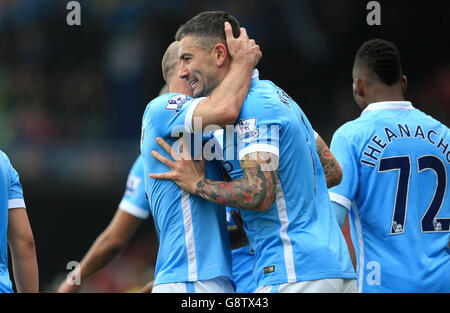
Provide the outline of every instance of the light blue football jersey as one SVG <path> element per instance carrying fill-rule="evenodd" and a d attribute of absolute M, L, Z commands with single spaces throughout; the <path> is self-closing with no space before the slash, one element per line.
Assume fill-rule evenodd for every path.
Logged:
<path fill-rule="evenodd" d="M 144 175 L 143 160 L 140 154 L 135 161 L 130 171 L 127 179 L 126 188 L 125 192 L 119 205 L 120 209 L 138 218 L 143 219 L 149 218 L 150 210 L 149 203 L 146 196 L 145 191 L 145 182 Z"/>
<path fill-rule="evenodd" d="M 141 153 L 144 163 L 144 174 L 146 191 L 159 239 L 159 249 L 155 272 L 155 285 L 164 283 L 187 282 L 207 280 L 222 276 L 232 279 L 230 243 L 226 223 L 226 213 L 224 207 L 184 192 L 173 182 L 169 180 L 156 180 L 149 177 L 149 173 L 158 173 L 169 172 L 169 168 L 152 157 L 150 151 L 155 150 L 167 157 L 171 158 L 154 139 L 161 137 L 172 146 L 178 139 L 179 131 L 190 137 L 185 131 L 189 127 L 195 107 L 201 99 L 193 99 L 181 94 L 168 93 L 158 97 L 149 103 L 143 117 L 141 141 Z M 223 180 L 222 176 L 214 162 L 206 162 L 206 177 L 213 180 Z M 202 133 L 190 135 L 192 146 L 202 148 L 203 142 Z M 193 151 L 193 155 L 197 155 L 197 151 Z"/>
<path fill-rule="evenodd" d="M 16 208 L 25 208 L 22 188 L 17 171 L 13 168 L 7 156 L 4 152 L 0 151 L 0 293 L 12 293 L 12 283 L 10 279 L 8 268 L 8 251 L 7 238 L 8 216 L 8 210 Z"/>
<path fill-rule="evenodd" d="M 332 211 L 324 172 L 317 151 L 313 130 L 307 118 L 298 105 L 282 90 L 269 81 L 259 79 L 257 71 L 255 71 L 249 92 L 236 123 L 237 133 L 225 132 L 225 149 L 224 153 L 225 163 L 234 179 L 242 176 L 239 160 L 251 152 L 269 152 L 279 157 L 277 190 L 275 202 L 267 212 L 260 212 L 241 210 L 245 230 L 251 246 L 255 253 L 255 261 L 253 275 L 258 287 L 269 285 L 330 278 L 345 278 L 354 279 L 355 275 L 345 240 Z M 238 137 L 234 141 L 231 136 Z"/>
<path fill-rule="evenodd" d="M 331 145 L 331 150 L 343 168 L 343 178 L 341 184 L 329 190 L 331 199 L 349 209 L 351 235 L 357 258 L 358 292 L 450 292 L 450 251 L 448 247 L 450 236 L 450 196 L 447 191 L 450 166 L 450 132 L 446 126 L 415 108 L 407 101 L 372 103 L 365 109 L 360 117 L 341 126 L 334 134 Z"/>

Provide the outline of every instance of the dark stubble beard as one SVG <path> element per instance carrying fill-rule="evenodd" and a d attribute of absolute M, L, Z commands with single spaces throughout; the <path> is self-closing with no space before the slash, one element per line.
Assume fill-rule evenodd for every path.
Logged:
<path fill-rule="evenodd" d="M 206 97 L 211 95 L 211 94 L 214 90 L 221 82 L 218 78 L 209 76 L 207 80 L 208 84 L 204 83 L 203 89 L 197 94 L 194 90 L 194 96 L 195 98 L 202 97 Z"/>

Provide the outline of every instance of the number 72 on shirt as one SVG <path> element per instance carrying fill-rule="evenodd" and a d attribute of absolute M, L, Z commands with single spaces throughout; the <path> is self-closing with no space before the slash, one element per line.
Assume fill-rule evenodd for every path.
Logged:
<path fill-rule="evenodd" d="M 418 172 L 414 175 L 419 175 L 425 171 L 430 170 L 434 172 L 436 179 L 436 185 L 433 197 L 421 220 L 421 230 L 423 233 L 446 232 L 450 231 L 450 218 L 436 218 L 442 206 L 447 186 L 447 175 L 445 166 L 443 162 L 439 157 L 432 155 L 424 155 L 417 158 Z M 399 174 L 393 216 L 390 231 L 391 235 L 404 233 L 410 179 L 411 175 L 411 156 L 395 156 L 381 159 L 379 165 L 378 173 L 394 171 L 399 171 Z"/>

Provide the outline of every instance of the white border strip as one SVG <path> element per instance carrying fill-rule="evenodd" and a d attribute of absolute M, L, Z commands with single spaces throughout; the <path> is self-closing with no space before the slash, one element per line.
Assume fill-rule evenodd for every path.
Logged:
<path fill-rule="evenodd" d="M 129 201 L 125 199 L 123 199 L 119 204 L 119 209 L 120 209 L 138 218 L 143 219 L 147 219 L 150 213 L 150 212 L 143 209 L 142 208 L 135 205 Z"/>
<path fill-rule="evenodd" d="M 358 293 L 362 293 L 362 288 L 364 280 L 364 270 L 365 266 L 364 259 L 364 246 L 363 239 L 361 222 L 359 216 L 358 210 L 356 206 L 356 203 L 354 201 L 353 206 L 354 210 L 353 210 L 355 218 L 355 228 L 357 233 L 357 237 L 359 252 L 359 261 L 358 259 L 359 265 L 358 282 L 357 291 Z"/>
<path fill-rule="evenodd" d="M 281 224 L 280 235 L 281 240 L 283 244 L 284 255 L 284 259 L 286 266 L 287 282 L 296 282 L 296 276 L 294 262 L 293 252 L 291 240 L 288 236 L 287 231 L 289 224 L 284 196 L 281 184 L 279 180 L 277 182 L 277 187 L 276 202 L 278 210 L 279 219 Z"/>
<path fill-rule="evenodd" d="M 190 103 L 190 107 L 189 107 L 185 117 L 185 128 L 186 132 L 190 133 L 194 133 L 192 122 L 193 118 L 193 115 L 198 105 L 205 97 L 199 97 L 201 98 L 196 98 L 186 103 L 185 105 Z"/>
<path fill-rule="evenodd" d="M 346 207 L 349 212 L 351 208 L 351 200 L 350 200 L 346 197 L 339 194 L 333 192 L 329 192 L 330 200 L 337 203 L 342 205 L 342 206 Z"/>
<path fill-rule="evenodd" d="M 24 199 L 16 198 L 18 199 L 10 199 L 8 202 L 8 209 L 21 208 L 26 208 L 25 204 Z"/>
<path fill-rule="evenodd" d="M 192 221 L 190 201 L 190 194 L 186 192 L 181 190 L 182 196 L 182 205 L 183 221 L 185 234 L 185 238 L 188 260 L 188 277 L 189 281 L 197 281 L 197 272 L 196 255 L 195 246 L 194 233 Z"/>
<path fill-rule="evenodd" d="M 414 108 L 411 102 L 409 101 L 381 101 L 379 102 L 375 102 L 371 103 L 362 111 L 361 115 L 362 115 L 368 112 L 378 110 L 413 110 Z"/>

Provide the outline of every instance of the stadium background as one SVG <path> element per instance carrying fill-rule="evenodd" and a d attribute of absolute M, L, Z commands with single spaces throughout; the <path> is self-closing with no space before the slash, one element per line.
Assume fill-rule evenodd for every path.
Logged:
<path fill-rule="evenodd" d="M 366 22 L 368 1 L 303 0 L 249 1 L 236 0 L 212 1 L 167 0 L 163 1 L 113 0 L 81 1 L 81 26 L 67 26 L 67 1 L 41 0 L 0 0 L 0 148 L 7 153 L 20 174 L 36 244 L 40 274 L 41 291 L 53 292 L 68 272 L 66 266 L 69 261 L 79 261 L 113 216 L 124 191 L 127 173 L 139 152 L 140 123 L 146 104 L 157 95 L 163 83 L 160 67 L 162 55 L 179 25 L 200 11 L 223 9 L 236 16 L 249 33 L 260 45 L 264 55 L 258 67 L 262 78 L 274 81 L 301 105 L 315 128 L 329 144 L 334 131 L 343 123 L 358 116 L 360 111 L 354 102 L 351 91 L 351 71 L 354 54 L 363 41 L 376 37 L 391 40 L 399 47 L 409 86 L 406 96 L 415 105 L 448 125 L 450 120 L 450 55 L 448 38 L 450 33 L 450 1 L 381 1 L 381 26 L 369 26 Z M 108 267 L 94 276 L 84 287 L 83 291 L 106 292 L 120 292 L 133 291 L 152 277 L 157 251 L 156 236 L 151 219 L 144 222 L 125 251 Z"/>

